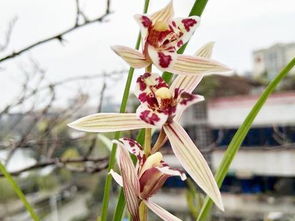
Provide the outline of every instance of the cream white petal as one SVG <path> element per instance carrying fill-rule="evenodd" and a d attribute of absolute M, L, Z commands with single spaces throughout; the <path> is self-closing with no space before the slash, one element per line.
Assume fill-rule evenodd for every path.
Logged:
<path fill-rule="evenodd" d="M 81 131 L 92 132 L 106 132 L 125 131 L 137 129 L 148 128 L 153 128 L 153 126 L 144 122 L 144 121 L 138 119 L 134 113 L 97 113 L 99 114 L 94 114 L 83 117 L 67 125 L 70 127 Z"/>
<path fill-rule="evenodd" d="M 203 76 L 202 74 L 198 75 L 194 75 L 192 76 L 184 75 L 178 75 L 174 81 L 172 83 L 170 88 L 173 90 L 176 88 L 182 89 L 187 92 L 192 93 L 195 88 L 197 87 L 201 80 L 202 80 Z M 210 42 L 206 44 L 197 51 L 194 56 L 197 56 L 205 58 L 210 58 L 212 54 L 214 43 L 212 42 Z"/>
<path fill-rule="evenodd" d="M 194 75 L 207 74 L 219 72 L 227 72 L 231 71 L 231 69 L 217 61 L 210 59 L 200 57 L 184 55 L 177 55 L 172 64 L 166 68 L 166 72 L 167 71 L 177 74 L 184 75 Z"/>
<path fill-rule="evenodd" d="M 143 54 L 138 51 L 128 47 L 122 46 L 120 46 L 116 45 L 118 46 L 113 46 L 111 47 L 114 52 L 118 55 L 133 68 L 143 68 L 149 65 L 151 63 L 149 62 L 148 62 Z"/>
<path fill-rule="evenodd" d="M 122 187 L 123 187 L 123 181 L 121 176 L 113 170 L 111 169 L 109 173 L 117 183 L 118 184 Z"/>
<path fill-rule="evenodd" d="M 118 141 L 113 141 L 117 146 L 118 147 L 117 152 L 117 158 L 122 178 L 122 180 L 127 207 L 131 215 L 134 219 L 135 221 L 139 216 L 139 209 L 138 211 L 139 203 L 139 198 L 140 186 L 137 174 L 137 172 L 128 152 L 122 143 Z"/>
<path fill-rule="evenodd" d="M 151 210 L 163 220 L 166 221 L 181 221 L 181 219 L 177 218 L 177 217 L 170 213 L 169 212 L 158 205 L 150 200 L 143 200 L 144 202 L 150 210 Z"/>
<path fill-rule="evenodd" d="M 173 152 L 180 162 L 183 167 L 192 178 L 200 187 L 214 202 L 221 210 L 224 210 L 220 192 L 216 182 L 212 173 L 206 161 L 198 149 L 192 141 L 186 132 L 176 121 L 164 126 L 164 129 L 169 140 L 171 144 Z"/>
<path fill-rule="evenodd" d="M 151 15 L 150 16 L 151 20 L 152 18 L 153 24 L 154 24 L 158 22 L 167 23 L 171 20 L 174 15 L 173 2 L 172 0 L 171 0 L 166 7 L 156 12 Z"/>
<path fill-rule="evenodd" d="M 172 176 L 178 176 L 180 177 L 182 181 L 186 180 L 187 177 L 186 177 L 185 173 L 182 172 L 176 169 L 170 168 L 169 166 L 166 166 L 162 167 L 156 167 L 159 171 L 165 174 Z"/>

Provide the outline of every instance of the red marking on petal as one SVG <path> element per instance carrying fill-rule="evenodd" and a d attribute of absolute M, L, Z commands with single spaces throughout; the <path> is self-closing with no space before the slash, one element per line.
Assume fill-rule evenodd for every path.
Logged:
<path fill-rule="evenodd" d="M 158 170 L 159 169 L 153 167 L 145 171 L 142 176 L 141 176 L 139 181 L 140 183 L 140 187 L 141 197 L 145 199 L 149 198 L 150 197 L 158 191 L 163 185 L 167 179 L 171 175 L 164 174 Z"/>
<path fill-rule="evenodd" d="M 155 121 L 156 122 L 160 121 L 160 118 L 154 113 L 153 112 L 151 116 L 149 116 L 151 112 L 152 111 L 146 110 L 142 112 L 141 112 L 140 116 L 139 116 L 141 120 L 146 121 L 144 122 L 148 123 L 152 125 L 155 125 Z"/>
<path fill-rule="evenodd" d="M 146 16 L 142 16 L 142 22 L 143 26 L 147 28 L 151 26 L 152 24 L 151 20 Z"/>
<path fill-rule="evenodd" d="M 158 52 L 159 60 L 159 65 L 163 68 L 167 68 L 170 64 L 172 60 L 172 57 L 169 55 L 165 55 L 164 53 L 160 52 Z"/>
<path fill-rule="evenodd" d="M 145 93 L 141 93 L 143 94 L 140 94 L 138 98 L 140 101 L 141 102 L 146 102 L 148 98 L 147 99 L 147 94 Z"/>
<path fill-rule="evenodd" d="M 139 76 L 136 82 L 139 84 L 139 88 L 142 92 L 143 91 L 145 90 L 147 86 L 145 82 L 144 83 L 143 75 Z"/>
<path fill-rule="evenodd" d="M 162 79 L 164 78 L 159 77 L 155 79 L 157 80 L 156 81 L 159 83 L 156 85 L 155 84 L 155 88 L 158 89 L 164 87 L 168 88 L 168 84 Z"/>
<path fill-rule="evenodd" d="M 183 41 L 181 40 L 177 42 L 177 47 L 181 47 L 183 45 Z"/>
<path fill-rule="evenodd" d="M 144 77 L 142 78 L 147 78 L 151 76 L 151 73 L 147 72 L 142 75 Z"/>
<path fill-rule="evenodd" d="M 195 96 L 194 98 L 194 95 L 191 94 L 186 92 L 183 92 L 180 96 L 182 100 L 181 100 L 180 104 L 185 105 L 187 105 L 187 103 L 193 100 L 194 100 Z"/>
<path fill-rule="evenodd" d="M 176 26 L 176 22 L 174 21 L 172 21 L 172 24 L 175 28 Z"/>
<path fill-rule="evenodd" d="M 189 18 L 185 18 L 187 19 L 183 19 L 182 22 L 187 32 L 189 32 L 191 27 L 195 25 L 197 22 L 195 19 Z"/>

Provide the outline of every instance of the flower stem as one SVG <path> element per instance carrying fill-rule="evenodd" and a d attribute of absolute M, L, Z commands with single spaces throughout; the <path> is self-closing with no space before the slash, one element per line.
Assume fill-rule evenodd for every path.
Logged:
<path fill-rule="evenodd" d="M 144 147 L 144 151 L 147 157 L 148 156 L 149 156 L 151 152 L 151 128 L 146 128 L 145 131 L 145 138 Z"/>
<path fill-rule="evenodd" d="M 147 211 L 148 213 L 147 207 L 143 201 L 140 203 L 139 210 L 140 221 L 147 221 Z"/>
<path fill-rule="evenodd" d="M 293 58 L 288 65 L 284 67 L 278 75 L 271 81 L 257 101 L 248 115 L 234 136 L 229 145 L 225 153 L 222 161 L 216 173 L 215 178 L 219 187 L 221 187 L 223 181 L 227 174 L 229 168 L 231 164 L 243 141 L 252 125 L 255 118 L 259 112 L 269 96 L 275 89 L 281 81 L 295 65 L 295 58 Z M 207 197 L 203 205 L 197 221 L 205 221 L 209 214 L 213 204 L 211 200 Z"/>
<path fill-rule="evenodd" d="M 105 184 L 104 191 L 102 206 L 102 211 L 100 221 L 106 221 L 108 212 L 108 205 L 110 197 L 112 178 L 110 174 L 108 174 L 106 178 Z M 124 113 L 126 110 L 127 103 L 129 95 L 130 89 L 131 84 L 134 72 L 134 68 L 131 67 L 129 70 L 127 79 L 120 108 L 120 113 Z M 122 219 L 125 203 L 123 192 L 121 189 L 115 212 L 114 213 L 113 220 L 117 221 Z M 109 159 L 108 172 L 114 167 L 115 161 L 116 150 L 117 146 L 113 144 L 111 153 Z M 141 40 L 141 35 L 139 32 L 137 39 L 135 47 L 135 49 L 139 49 L 140 44 Z M 148 9 L 150 0 L 145 0 L 144 8 L 143 12 L 146 13 Z M 116 132 L 114 138 L 115 139 L 119 139 L 121 134 L 120 132 Z"/>
<path fill-rule="evenodd" d="M 27 200 L 24 194 L 21 189 L 20 189 L 18 185 L 13 178 L 9 173 L 1 162 L 0 163 L 0 172 L 3 174 L 10 184 L 15 192 L 18 196 L 24 205 L 26 209 L 30 215 L 33 221 L 38 221 L 40 220 L 39 218 L 30 204 Z"/>

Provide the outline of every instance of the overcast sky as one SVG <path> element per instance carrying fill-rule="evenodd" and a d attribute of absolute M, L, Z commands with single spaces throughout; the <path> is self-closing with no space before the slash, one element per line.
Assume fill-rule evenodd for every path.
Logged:
<path fill-rule="evenodd" d="M 67 41 L 64 46 L 55 41 L 32 50 L 16 59 L 0 64 L 0 80 L 1 84 L 0 93 L 0 107 L 9 102 L 16 94 L 16 84 L 20 84 L 22 75 L 20 68 L 26 66 L 30 57 L 38 61 L 46 71 L 47 75 L 52 82 L 68 77 L 86 74 L 96 74 L 104 71 L 121 70 L 129 67 L 109 49 L 111 45 L 120 44 L 133 47 L 138 32 L 138 28 L 132 16 L 142 11 L 144 0 L 113 0 L 111 9 L 114 13 L 108 17 L 108 22 L 103 24 L 93 24 L 70 34 L 65 37 Z M 216 41 L 213 57 L 231 67 L 241 74 L 246 71 L 250 71 L 252 66 L 251 54 L 253 50 L 267 47 L 278 42 L 290 42 L 295 40 L 295 31 L 294 27 L 295 15 L 295 0 L 210 0 L 202 17 L 201 24 L 192 39 L 185 53 L 190 54 L 196 51 L 198 47 L 209 41 Z M 18 19 L 12 34 L 10 47 L 4 52 L 0 54 L 0 58 L 10 52 L 57 33 L 71 26 L 74 22 L 75 10 L 74 0 L 27 0 L 23 1 L 15 0 L 0 0 L 0 40 L 3 40 L 3 33 L 9 20 L 17 15 Z M 103 0 L 84 0 L 81 5 L 89 17 L 101 14 L 105 6 Z M 176 17 L 182 17 L 188 14 L 194 0 L 174 0 Z M 107 91 L 111 94 L 117 94 L 116 99 L 120 100 L 124 81 L 123 80 Z M 168 0 L 151 0 L 151 12 L 159 9 L 168 3 Z M 96 88 L 101 82 L 93 81 L 84 84 L 85 90 Z M 64 88 L 61 96 L 70 97 L 75 87 Z"/>

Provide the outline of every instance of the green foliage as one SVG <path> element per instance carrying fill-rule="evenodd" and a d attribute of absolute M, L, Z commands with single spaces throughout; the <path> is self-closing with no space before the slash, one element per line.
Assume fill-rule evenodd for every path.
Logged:
<path fill-rule="evenodd" d="M 198 219 L 197 218 L 201 210 L 204 200 L 204 198 L 200 192 L 198 192 L 196 187 L 192 180 L 189 177 L 186 182 L 187 182 L 188 187 L 186 190 L 186 197 L 188 208 L 190 212 L 194 219 Z"/>
<path fill-rule="evenodd" d="M 0 200 L 1 204 L 2 202 L 4 203 L 12 199 L 18 198 L 17 197 L 17 196 L 14 190 L 11 185 L 10 186 L 8 181 L 9 180 L 7 180 L 3 178 L 1 178 L 0 181 Z"/>
<path fill-rule="evenodd" d="M 38 178 L 37 182 L 40 189 L 41 190 L 52 190 L 56 188 L 59 184 L 58 180 L 56 176 L 49 174 L 51 175 L 41 176 L 43 177 L 38 177 Z"/>

